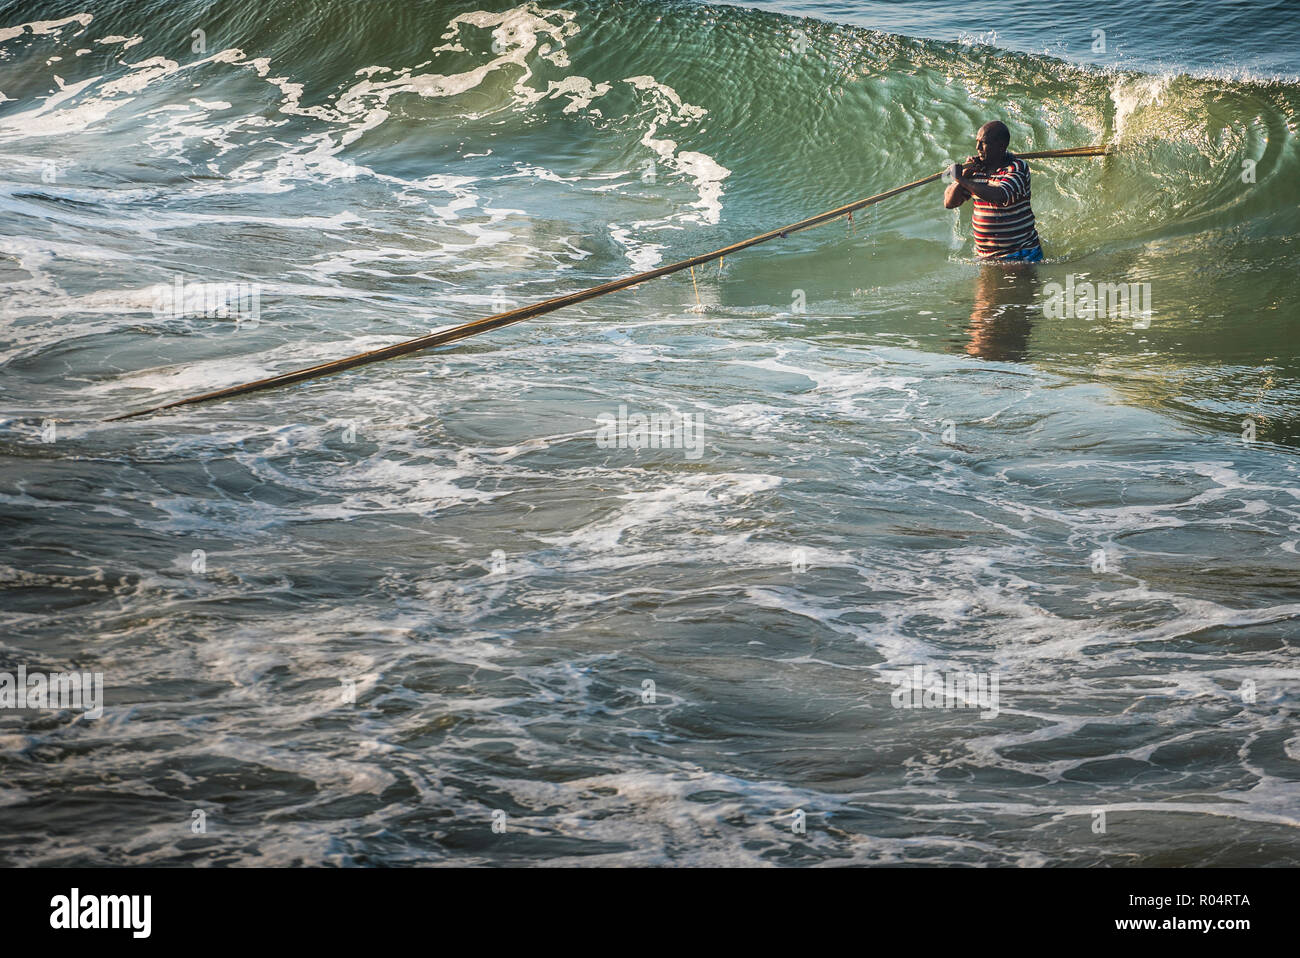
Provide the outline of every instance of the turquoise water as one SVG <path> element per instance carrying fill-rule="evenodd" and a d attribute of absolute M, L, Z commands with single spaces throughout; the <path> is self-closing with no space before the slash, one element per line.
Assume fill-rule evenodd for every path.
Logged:
<path fill-rule="evenodd" d="M 0 859 L 7 863 L 1300 865 L 1296 639 L 1300 608 L 1300 431 L 1293 281 L 1300 263 L 1297 4 L 764 3 L 758 8 L 678 2 L 161 4 L 132 1 L 0 5 L 1 670 L 102 672 L 104 712 L 0 710 Z M 944 212 L 937 183 L 823 227 L 450 347 L 255 396 L 106 425 L 108 416 L 384 345 L 712 249 L 924 176 L 972 152 L 976 128 L 996 116 L 1022 151 L 1111 142 L 1114 157 L 1033 162 L 1033 202 L 1048 261 L 1010 272 L 973 261 L 968 209 Z M 913 670 L 997 679 L 997 708 L 896 707 L 896 678 Z M 1132 283 L 1149 295 L 1150 315 L 1051 315 L 1053 288 Z M 660 449 L 608 442 L 601 425 L 654 414 L 686 427 Z"/>

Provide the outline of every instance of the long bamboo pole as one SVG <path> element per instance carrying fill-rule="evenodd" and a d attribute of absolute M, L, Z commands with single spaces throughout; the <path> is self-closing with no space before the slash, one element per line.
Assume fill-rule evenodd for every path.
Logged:
<path fill-rule="evenodd" d="M 180 406 L 227 398 L 316 378 L 446 344 L 515 323 L 721 258 L 762 243 L 819 225 L 941 178 L 940 172 L 887 191 L 767 232 L 717 250 L 579 291 L 500 313 L 385 347 L 254 381 L 215 390 L 109 418 L 108 422 L 124 420 Z M 1024 159 L 1104 156 L 1110 152 L 1107 145 L 1101 145 L 1014 154 Z"/>

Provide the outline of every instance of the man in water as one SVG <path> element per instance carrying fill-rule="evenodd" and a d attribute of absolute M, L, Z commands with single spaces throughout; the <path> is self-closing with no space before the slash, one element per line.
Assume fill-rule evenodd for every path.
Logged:
<path fill-rule="evenodd" d="M 983 260 L 1037 262 L 1044 259 L 1030 203 L 1030 172 L 1026 162 L 1007 151 L 1010 139 L 1010 130 L 1001 121 L 991 121 L 979 129 L 977 136 L 977 156 L 967 158 L 965 164 L 953 164 L 950 170 L 952 182 L 944 196 L 945 209 L 959 208 L 968 197 L 973 197 L 973 227 L 976 257 Z"/>

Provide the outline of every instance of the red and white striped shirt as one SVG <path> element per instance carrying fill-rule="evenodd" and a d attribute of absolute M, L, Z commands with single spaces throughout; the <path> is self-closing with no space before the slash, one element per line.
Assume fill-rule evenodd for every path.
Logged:
<path fill-rule="evenodd" d="M 982 258 L 998 257 L 1039 246 L 1040 242 L 1036 229 L 1034 215 L 1030 206 L 1030 173 L 1027 162 L 1007 152 L 1001 166 L 993 172 L 976 171 L 967 179 L 1002 189 L 1004 196 L 1001 202 L 991 202 L 972 195 L 973 213 L 972 224 L 975 241 L 975 255 Z"/>

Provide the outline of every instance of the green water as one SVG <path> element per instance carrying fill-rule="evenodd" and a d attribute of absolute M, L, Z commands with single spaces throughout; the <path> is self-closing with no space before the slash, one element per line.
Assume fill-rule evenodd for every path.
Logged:
<path fill-rule="evenodd" d="M 986 864 L 1296 865 L 1296 634 L 1300 522 L 1294 287 L 1300 219 L 1296 63 L 1276 40 L 1296 23 L 1293 8 L 1113 3 L 1032 18 L 1041 5 L 784 3 L 755 8 L 640 1 L 480 7 L 470 3 L 168 4 L 129 2 L 0 7 L 0 326 L 5 331 L 0 442 L 0 669 L 102 671 L 105 713 L 0 710 L 0 859 L 7 863 Z M 1033 205 L 1048 260 L 1030 269 L 987 268 L 973 261 L 968 211 L 945 212 L 937 183 L 826 226 L 447 348 L 272 392 L 109 425 L 105 417 L 390 343 L 703 252 L 919 178 L 972 151 L 976 128 L 999 116 L 1022 151 L 1110 142 L 1113 157 L 1032 162 Z M 895 680 L 912 667 L 998 679 L 998 708 L 894 707 Z M 1090 282 L 1148 288 L 1151 315 L 1050 316 L 1050 290 Z M 599 441 L 598 425 L 622 414 L 693 419 L 700 444 L 642 448 Z M 203 314 L 222 283 L 256 288 L 258 313 Z M 1113 53 L 1090 51 L 1092 19 L 1105 18 Z M 1001 37 L 968 35 L 970 22 L 1004 18 Z"/>

